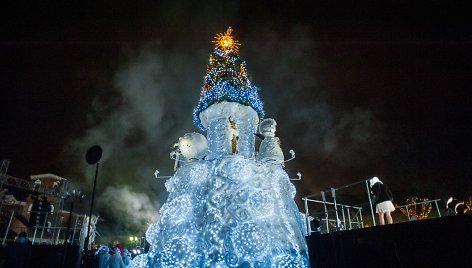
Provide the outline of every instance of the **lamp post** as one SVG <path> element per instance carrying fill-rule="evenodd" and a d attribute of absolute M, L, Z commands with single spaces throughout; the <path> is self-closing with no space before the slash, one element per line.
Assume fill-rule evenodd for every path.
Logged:
<path fill-rule="evenodd" d="M 133 240 L 134 242 L 134 248 L 136 249 L 137 248 L 137 244 L 138 238 L 135 236 L 130 236 L 130 240 L 133 245 Z"/>
<path fill-rule="evenodd" d="M 97 179 L 99 167 L 99 162 L 101 158 L 102 154 L 102 150 L 100 146 L 99 145 L 95 145 L 91 147 L 87 151 L 86 155 L 86 159 L 87 163 L 91 165 L 96 164 L 96 168 L 93 187 L 91 201 L 88 226 L 87 231 L 87 235 L 85 241 L 84 249 L 87 253 L 90 236 L 91 218 L 92 220 L 93 209 L 95 194 Z"/>

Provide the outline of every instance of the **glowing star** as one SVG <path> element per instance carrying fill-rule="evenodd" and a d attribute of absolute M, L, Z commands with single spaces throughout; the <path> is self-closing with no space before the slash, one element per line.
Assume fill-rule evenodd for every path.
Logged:
<path fill-rule="evenodd" d="M 231 34 L 233 30 L 232 30 L 230 26 L 226 31 L 225 33 L 219 33 L 215 36 L 215 40 L 212 42 L 216 44 L 216 47 L 224 51 L 230 50 L 236 53 L 238 52 L 238 46 L 241 45 L 237 40 L 235 40 Z"/>

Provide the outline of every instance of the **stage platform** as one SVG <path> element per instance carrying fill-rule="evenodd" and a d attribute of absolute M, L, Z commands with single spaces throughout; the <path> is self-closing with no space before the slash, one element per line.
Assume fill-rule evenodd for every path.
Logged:
<path fill-rule="evenodd" d="M 370 227 L 346 231 L 342 231 L 325 234 L 314 233 L 307 238 L 311 267 L 315 268 L 330 267 L 328 268 L 339 267 L 345 268 L 354 267 L 413 267 L 417 268 L 430 267 L 472 267 L 472 215 L 462 215 L 460 216 L 452 216 L 380 226 Z"/>
<path fill-rule="evenodd" d="M 382 267 L 413 267 L 417 268 L 432 267 L 450 267 L 459 268 L 472 267 L 472 215 L 465 215 L 461 216 L 451 216 L 425 220 L 400 223 L 389 225 L 320 234 L 315 233 L 307 238 L 310 257 L 311 268 L 321 268 Z M 31 267 L 43 268 L 54 268 L 63 266 L 64 246 L 59 246 L 34 245 Z M 78 257 L 78 248 L 70 245 L 65 267 L 74 267 Z M 5 254 L 0 254 L 0 266 L 4 257 L 5 259 Z M 0 247 L 0 253 L 5 249 Z"/>

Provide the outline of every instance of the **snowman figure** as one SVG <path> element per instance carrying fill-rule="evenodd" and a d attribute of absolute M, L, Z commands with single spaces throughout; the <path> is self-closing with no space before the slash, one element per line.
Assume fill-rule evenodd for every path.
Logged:
<path fill-rule="evenodd" d="M 257 159 L 261 161 L 274 162 L 274 163 L 283 165 L 284 161 L 284 158 L 282 150 L 280 146 L 280 141 L 278 137 L 275 137 L 276 127 L 277 124 L 275 120 L 271 118 L 267 118 L 262 120 L 260 124 L 259 129 L 260 133 L 264 136 L 264 138 L 260 145 L 258 154 Z"/>

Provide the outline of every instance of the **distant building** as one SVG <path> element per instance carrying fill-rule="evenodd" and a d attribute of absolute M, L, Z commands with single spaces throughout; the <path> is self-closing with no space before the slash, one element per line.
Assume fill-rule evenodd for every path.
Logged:
<path fill-rule="evenodd" d="M 32 175 L 29 180 L 22 179 L 7 175 L 2 163 L 2 172 L 0 172 L 0 237 L 3 243 L 12 242 L 16 235 L 24 231 L 27 232 L 29 239 L 35 244 L 63 244 L 67 238 L 70 243 L 79 243 L 86 234 L 82 229 L 86 217 L 84 209 L 78 206 L 80 202 L 74 201 L 76 209 L 71 213 L 72 206 L 70 197 L 84 197 L 80 193 L 78 194 L 72 189 L 73 185 L 66 179 L 53 174 L 46 174 Z"/>

